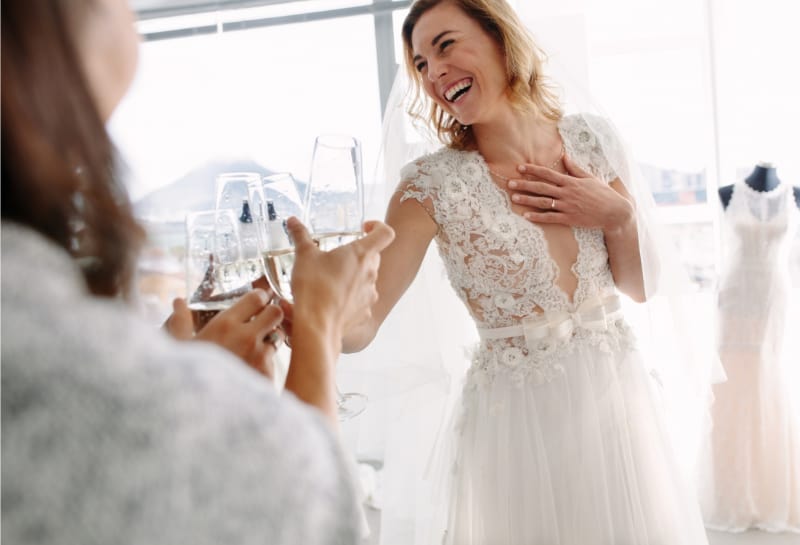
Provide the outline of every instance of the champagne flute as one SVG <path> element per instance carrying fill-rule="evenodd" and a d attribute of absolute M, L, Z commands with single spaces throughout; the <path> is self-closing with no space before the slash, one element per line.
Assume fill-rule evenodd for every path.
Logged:
<path fill-rule="evenodd" d="M 261 258 L 258 235 L 250 193 L 250 186 L 260 184 L 260 174 L 250 172 L 232 172 L 218 175 L 215 181 L 215 210 L 232 210 L 239 222 L 239 229 L 243 264 L 249 276 L 251 282 L 256 280 L 262 275 Z"/>
<path fill-rule="evenodd" d="M 217 313 L 230 307 L 244 294 L 251 289 L 249 271 L 242 257 L 239 222 L 232 210 L 223 209 L 191 213 L 186 216 L 186 290 L 188 306 L 192 314 L 195 331 L 202 329 Z"/>
<path fill-rule="evenodd" d="M 362 236 L 364 216 L 364 195 L 362 172 L 361 148 L 358 140 L 351 136 L 343 135 L 319 135 L 315 141 L 309 181 L 306 192 L 306 205 L 304 218 L 312 233 L 314 239 L 322 250 L 328 251 L 350 242 Z M 363 394 L 354 392 L 341 393 L 337 387 L 337 406 L 339 419 L 343 421 L 350 419 L 363 412 L 366 407 L 367 397 Z"/>
<path fill-rule="evenodd" d="M 280 298 L 292 303 L 291 278 L 295 257 L 295 250 L 286 228 L 286 219 L 291 216 L 302 217 L 304 208 L 294 179 L 290 172 L 280 172 L 262 178 L 259 183 L 250 184 L 250 200 L 256 213 L 260 248 L 263 259 L 264 271 L 272 288 Z"/>
<path fill-rule="evenodd" d="M 316 138 L 312 159 L 310 177 L 306 192 L 306 200 L 305 219 L 314 237 L 321 249 L 328 251 L 359 238 L 362 234 L 364 215 L 364 191 L 362 173 L 361 146 L 358 140 L 351 136 L 341 135 L 321 135 Z"/>

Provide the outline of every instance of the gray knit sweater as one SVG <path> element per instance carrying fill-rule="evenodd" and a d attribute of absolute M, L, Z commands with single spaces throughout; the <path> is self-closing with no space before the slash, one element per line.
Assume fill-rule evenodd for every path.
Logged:
<path fill-rule="evenodd" d="M 108 545 L 113 544 L 244 544 L 301 545 L 358 543 L 358 511 L 347 462 L 337 440 L 320 415 L 287 393 L 278 398 L 272 386 L 228 353 L 209 344 L 177 342 L 137 318 L 123 303 L 88 296 L 82 277 L 67 254 L 31 230 L 3 222 L 2 237 L 2 542 L 10 544 Z"/>

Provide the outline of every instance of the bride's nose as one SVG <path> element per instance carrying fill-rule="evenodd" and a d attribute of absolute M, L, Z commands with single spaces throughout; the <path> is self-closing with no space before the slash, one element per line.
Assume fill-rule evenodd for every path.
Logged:
<path fill-rule="evenodd" d="M 447 66 L 445 62 L 431 61 L 429 59 L 428 64 L 427 76 L 430 82 L 434 82 L 439 79 L 443 76 L 447 74 Z"/>

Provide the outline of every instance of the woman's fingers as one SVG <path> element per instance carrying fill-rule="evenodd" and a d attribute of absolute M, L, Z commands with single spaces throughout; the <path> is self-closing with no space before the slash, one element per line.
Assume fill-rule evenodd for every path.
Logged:
<path fill-rule="evenodd" d="M 593 176 L 589 173 L 578 166 L 569 156 L 565 154 L 563 158 L 563 162 L 565 166 L 568 173 L 578 178 L 592 178 Z"/>
<path fill-rule="evenodd" d="M 365 236 L 353 242 L 353 248 L 359 249 L 363 255 L 373 253 L 377 254 L 385 248 L 391 243 L 395 236 L 394 230 L 387 225 L 381 222 L 365 222 L 364 227 L 366 234 Z"/>
<path fill-rule="evenodd" d="M 521 194 L 516 194 L 511 197 L 514 203 L 551 212 L 556 210 L 556 206 L 558 206 L 559 201 L 552 197 Z M 561 201 L 563 208 L 564 202 Z"/>
<path fill-rule="evenodd" d="M 556 171 L 552 169 L 529 163 L 518 166 L 518 169 L 521 174 L 537 179 L 545 181 L 558 186 L 563 186 L 569 183 L 572 177 Z"/>
<path fill-rule="evenodd" d="M 567 173 L 563 174 L 551 169 L 532 164 L 519 165 L 519 170 L 527 178 L 510 180 L 508 186 L 512 193 L 512 202 L 531 209 L 524 212 L 524 217 L 534 223 L 553 223 L 577 226 L 604 228 L 613 212 L 618 206 L 616 193 L 596 177 L 578 166 L 569 156 L 565 155 L 563 159 Z"/>
<path fill-rule="evenodd" d="M 292 304 L 284 300 L 280 300 L 279 303 L 280 307 L 283 312 L 283 320 L 280 327 L 284 332 L 286 340 L 292 333 L 293 315 L 294 310 Z"/>
<path fill-rule="evenodd" d="M 538 180 L 529 180 L 516 179 L 508 181 L 508 187 L 516 193 L 513 194 L 529 194 L 555 198 L 561 198 L 564 193 L 564 189 L 549 182 Z"/>
<path fill-rule="evenodd" d="M 179 340 L 190 340 L 194 335 L 194 325 L 191 313 L 185 300 L 181 298 L 176 298 L 173 302 L 173 312 L 166 321 L 164 325 L 165 329 L 175 338 Z"/>
<path fill-rule="evenodd" d="M 312 247 L 317 247 L 307 229 L 298 218 L 292 216 L 287 219 L 287 227 L 296 251 L 299 253 Z"/>
<path fill-rule="evenodd" d="M 240 323 L 248 322 L 266 306 L 270 300 L 270 294 L 262 289 L 254 289 L 246 293 L 235 302 L 225 313 L 230 319 Z"/>
<path fill-rule="evenodd" d="M 273 305 L 268 305 L 251 320 L 248 325 L 253 331 L 253 335 L 256 337 L 264 338 L 272 331 L 279 327 L 283 319 L 283 313 L 279 306 Z"/>
<path fill-rule="evenodd" d="M 556 205 L 561 204 L 562 209 L 567 204 L 564 199 L 568 192 L 565 188 L 553 184 L 549 182 L 537 180 L 510 180 L 508 185 L 510 189 L 514 191 L 511 197 L 512 201 L 516 204 L 543 210 L 551 212 L 556 210 Z"/>
<path fill-rule="evenodd" d="M 572 225 L 571 221 L 568 215 L 560 212 L 526 212 L 524 215 L 525 219 L 533 223 L 542 224 L 557 224 Z"/>
<path fill-rule="evenodd" d="M 376 220 L 366 220 L 363 225 L 363 229 L 364 233 L 368 233 L 372 231 L 375 227 L 382 224 L 383 223 Z"/>

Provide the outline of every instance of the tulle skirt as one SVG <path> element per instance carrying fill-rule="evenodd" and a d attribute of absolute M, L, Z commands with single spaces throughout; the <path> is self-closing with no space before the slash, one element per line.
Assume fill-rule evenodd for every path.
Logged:
<path fill-rule="evenodd" d="M 756 291 L 757 282 L 747 284 L 750 294 L 744 293 L 745 285 L 738 293 L 725 291 L 720 294 L 720 357 L 728 377 L 727 382 L 715 385 L 712 409 L 713 426 L 708 445 L 708 468 L 704 475 L 701 498 L 706 525 L 714 529 L 738 532 L 753 528 L 774 532 L 800 532 L 800 407 L 798 373 L 800 349 L 787 324 L 796 324 L 800 318 L 790 301 L 788 290 L 777 280 L 766 284 L 772 292 L 761 294 Z"/>
<path fill-rule="evenodd" d="M 574 340 L 544 365 L 516 352 L 509 358 L 483 344 L 468 374 L 462 398 L 440 443 L 429 475 L 436 478 L 431 543 L 470 545 L 699 545 L 707 543 L 696 495 L 686 484 L 676 465 L 660 417 L 657 391 L 636 350 L 629 347 L 608 348 L 607 344 Z M 502 362 L 492 366 L 480 365 L 489 360 Z"/>

